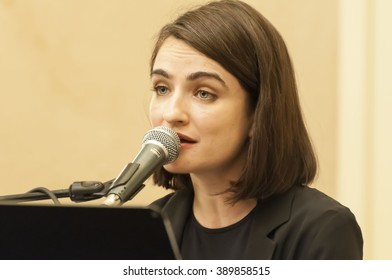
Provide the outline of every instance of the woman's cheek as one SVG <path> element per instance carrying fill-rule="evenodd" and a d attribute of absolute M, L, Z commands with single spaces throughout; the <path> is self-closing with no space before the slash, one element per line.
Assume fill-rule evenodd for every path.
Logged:
<path fill-rule="evenodd" d="M 150 106 L 149 117 L 151 125 L 154 126 L 160 125 L 160 121 L 162 118 L 162 114 L 160 114 L 160 107 L 156 106 L 155 104 L 151 104 Z"/>

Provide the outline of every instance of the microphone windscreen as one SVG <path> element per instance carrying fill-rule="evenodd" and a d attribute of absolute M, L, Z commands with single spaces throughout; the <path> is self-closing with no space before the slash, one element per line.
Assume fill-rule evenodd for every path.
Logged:
<path fill-rule="evenodd" d="M 180 150 L 180 146 L 181 144 L 180 139 L 176 132 L 168 127 L 163 126 L 159 126 L 152 129 L 147 132 L 144 137 L 142 143 L 143 144 L 158 142 L 165 147 L 168 153 L 164 164 L 170 163 L 176 160 L 179 154 Z"/>

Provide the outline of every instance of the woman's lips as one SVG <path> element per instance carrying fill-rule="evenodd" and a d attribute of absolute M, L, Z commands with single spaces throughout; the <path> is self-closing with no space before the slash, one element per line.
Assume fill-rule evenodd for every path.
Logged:
<path fill-rule="evenodd" d="M 177 133 L 178 137 L 179 136 L 181 144 L 181 147 L 188 146 L 196 143 L 197 141 L 194 139 L 186 135 L 181 133 Z"/>

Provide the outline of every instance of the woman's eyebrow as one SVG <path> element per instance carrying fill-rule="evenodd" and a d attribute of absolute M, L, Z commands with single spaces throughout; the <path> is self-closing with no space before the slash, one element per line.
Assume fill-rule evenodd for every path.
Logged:
<path fill-rule="evenodd" d="M 192 80 L 190 81 L 196 80 L 200 78 L 210 78 L 219 81 L 223 86 L 227 88 L 227 86 L 224 80 L 216 73 L 210 72 L 199 71 L 197 72 L 191 73 L 191 74 L 187 76 L 187 80 Z"/>
<path fill-rule="evenodd" d="M 227 88 L 227 86 L 225 82 L 217 73 L 201 71 L 197 71 L 199 72 L 195 72 L 188 75 L 186 79 L 192 81 L 202 78 L 208 78 L 216 80 L 220 82 L 223 86 Z M 150 77 L 151 77 L 154 75 L 159 75 L 169 79 L 171 78 L 171 75 L 169 73 L 162 69 L 155 69 L 151 72 Z"/>
<path fill-rule="evenodd" d="M 153 70 L 150 74 L 150 78 L 151 77 L 154 75 L 160 75 L 166 78 L 170 79 L 170 76 L 165 70 L 161 69 L 157 69 Z"/>

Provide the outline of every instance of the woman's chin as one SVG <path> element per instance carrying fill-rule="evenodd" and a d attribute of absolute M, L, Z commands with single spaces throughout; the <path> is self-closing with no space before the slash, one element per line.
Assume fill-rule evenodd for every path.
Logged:
<path fill-rule="evenodd" d="M 171 173 L 176 174 L 185 174 L 189 173 L 189 170 L 182 167 L 174 163 L 171 163 L 163 166 L 165 170 Z"/>

